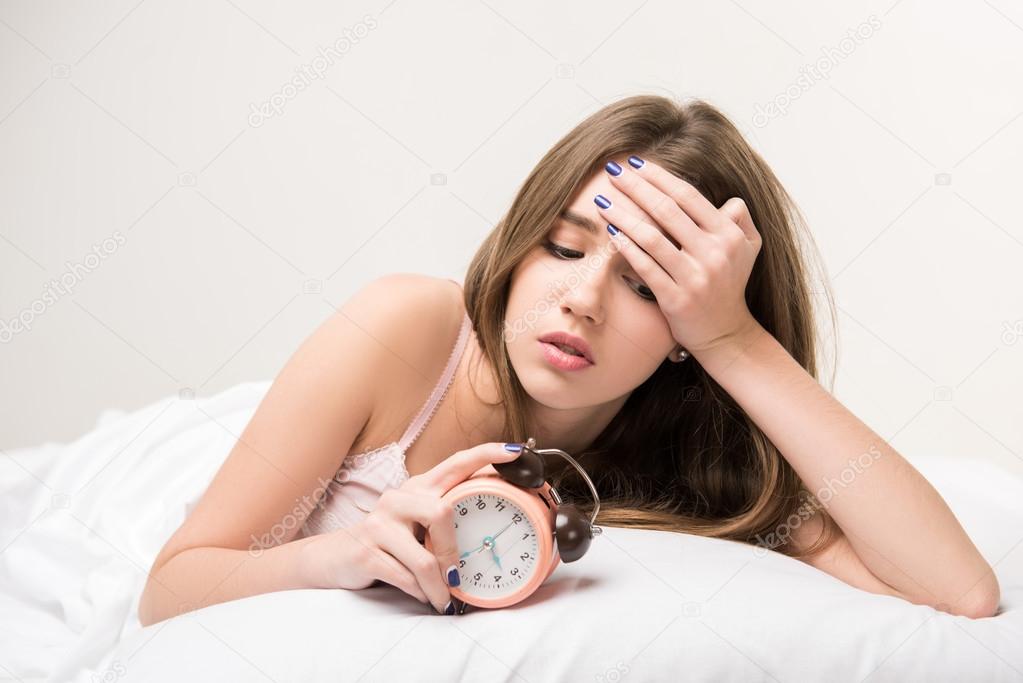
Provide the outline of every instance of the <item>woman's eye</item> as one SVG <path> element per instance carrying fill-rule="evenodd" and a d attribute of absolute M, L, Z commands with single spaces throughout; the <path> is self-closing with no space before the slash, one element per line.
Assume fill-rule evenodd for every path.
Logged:
<path fill-rule="evenodd" d="M 656 302 L 656 297 L 649 288 L 644 285 L 640 285 L 636 290 L 640 295 L 642 297 L 650 301 Z"/>
<path fill-rule="evenodd" d="M 557 258 L 564 260 L 570 260 L 580 258 L 585 255 L 581 253 L 558 245 L 548 240 L 543 246 L 546 250 Z M 644 285 L 638 285 L 634 290 L 644 299 L 652 302 L 656 302 L 656 298 L 650 289 Z"/>
<path fill-rule="evenodd" d="M 557 257 L 566 260 L 577 258 L 581 258 L 583 254 L 560 246 L 549 241 L 547 241 L 544 246 L 545 249 Z"/>

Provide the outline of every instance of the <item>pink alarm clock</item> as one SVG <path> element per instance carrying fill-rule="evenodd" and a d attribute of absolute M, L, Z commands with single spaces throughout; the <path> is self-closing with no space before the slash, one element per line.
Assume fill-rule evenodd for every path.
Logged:
<path fill-rule="evenodd" d="M 485 467 L 449 490 L 441 499 L 453 506 L 455 513 L 455 531 L 459 553 L 458 568 L 461 585 L 450 588 L 450 595 L 463 603 L 460 613 L 470 604 L 482 608 L 501 608 L 520 602 L 536 591 L 553 572 L 559 562 L 574 562 L 585 554 L 593 537 L 603 530 L 594 524 L 599 510 L 599 498 L 592 482 L 584 470 L 570 455 L 559 449 L 535 449 L 535 439 L 529 438 L 516 460 L 492 465 L 498 476 Z M 573 504 L 563 504 L 560 495 L 545 479 L 543 455 L 551 453 L 563 457 L 579 471 L 589 487 L 595 503 L 589 520 Z M 424 547 L 433 551 L 428 528 L 424 536 Z"/>

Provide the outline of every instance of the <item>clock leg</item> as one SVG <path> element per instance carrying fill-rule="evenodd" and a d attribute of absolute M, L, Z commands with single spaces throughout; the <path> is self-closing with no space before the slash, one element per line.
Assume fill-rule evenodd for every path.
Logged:
<path fill-rule="evenodd" d="M 452 598 L 454 603 L 456 615 L 461 615 L 465 613 L 469 606 L 469 604 L 457 598 Z"/>

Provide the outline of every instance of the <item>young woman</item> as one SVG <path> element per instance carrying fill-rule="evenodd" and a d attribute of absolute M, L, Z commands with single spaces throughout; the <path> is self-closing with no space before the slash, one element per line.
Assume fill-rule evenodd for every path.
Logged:
<path fill-rule="evenodd" d="M 307 587 L 363 588 L 383 580 L 444 613 L 452 613 L 448 581 L 458 581 L 452 513 L 439 496 L 477 470 L 516 458 L 516 445 L 533 435 L 540 447 L 557 447 L 573 454 L 591 475 L 602 499 L 598 524 L 670 530 L 736 540 L 791 555 L 862 589 L 973 617 L 994 615 L 1000 595 L 996 578 L 939 494 L 902 456 L 831 396 L 817 381 L 818 345 L 809 277 L 812 241 L 793 202 L 771 170 L 721 112 L 707 103 L 638 95 L 612 103 L 586 119 L 555 145 L 528 176 L 508 211 L 474 256 L 463 289 L 457 282 L 408 274 L 385 275 L 362 288 L 302 344 L 280 373 L 203 497 L 154 562 L 138 611 L 145 625 L 206 605 L 265 592 Z M 575 471 L 552 461 L 554 486 L 586 509 L 587 491 Z M 433 553 L 420 544 L 426 527 L 437 541 Z"/>

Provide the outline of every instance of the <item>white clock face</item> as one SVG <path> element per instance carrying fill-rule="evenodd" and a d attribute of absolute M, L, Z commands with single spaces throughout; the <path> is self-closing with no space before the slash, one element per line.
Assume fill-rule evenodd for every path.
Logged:
<path fill-rule="evenodd" d="M 489 598 L 500 598 L 513 592 L 527 583 L 537 569 L 538 545 L 536 530 L 520 508 L 503 496 L 492 494 L 474 494 L 460 500 L 454 505 L 456 538 L 459 550 L 460 589 L 472 595 Z"/>

